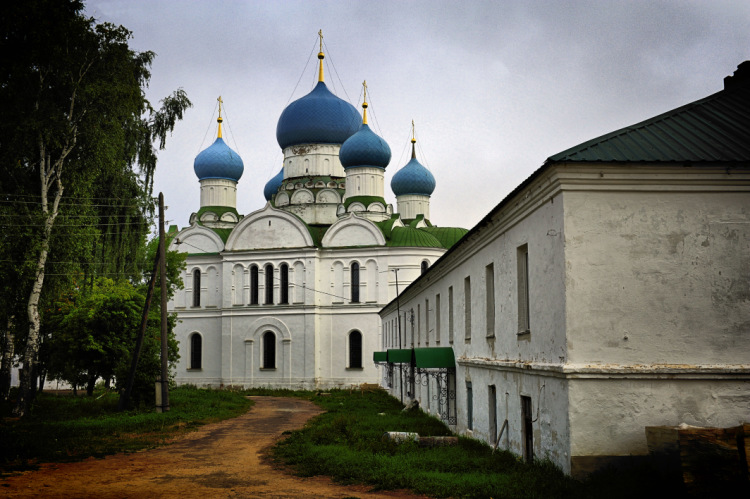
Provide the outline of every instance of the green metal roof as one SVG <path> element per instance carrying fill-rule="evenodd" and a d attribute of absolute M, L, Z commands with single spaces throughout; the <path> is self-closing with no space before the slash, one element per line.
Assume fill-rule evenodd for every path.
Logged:
<path fill-rule="evenodd" d="M 750 155 L 750 62 L 746 61 L 740 65 L 734 76 L 725 80 L 725 89 L 712 95 L 636 124 L 588 141 L 549 157 L 547 162 L 748 162 Z"/>
<path fill-rule="evenodd" d="M 448 347 L 437 347 L 435 348 L 414 348 L 415 364 L 416 368 L 453 368 L 456 366 L 454 353 L 452 348 Z"/>
<path fill-rule="evenodd" d="M 391 232 L 390 239 L 387 243 L 387 246 L 396 247 L 424 247 L 443 248 L 443 246 L 437 238 L 422 229 L 418 229 L 410 227 L 394 227 Z"/>
<path fill-rule="evenodd" d="M 380 362 L 386 362 L 387 360 L 387 352 L 383 351 L 376 351 L 374 352 L 373 353 L 373 362 L 377 363 Z"/>
<path fill-rule="evenodd" d="M 392 363 L 410 363 L 412 355 L 412 349 L 387 349 L 387 362 Z"/>
<path fill-rule="evenodd" d="M 357 202 L 361 203 L 367 209 L 372 203 L 377 202 L 381 203 L 384 207 L 388 205 L 383 197 L 373 196 L 353 196 L 346 199 L 343 203 L 347 210 L 351 204 Z"/>
<path fill-rule="evenodd" d="M 217 233 L 224 243 L 226 244 L 227 240 L 233 229 L 231 228 L 216 228 L 210 227 L 208 228 L 216 233 Z"/>
<path fill-rule="evenodd" d="M 429 227 L 421 228 L 420 230 L 427 232 L 436 238 L 444 248 L 449 249 L 465 235 L 469 229 L 450 227 L 439 227 L 431 226 Z"/>

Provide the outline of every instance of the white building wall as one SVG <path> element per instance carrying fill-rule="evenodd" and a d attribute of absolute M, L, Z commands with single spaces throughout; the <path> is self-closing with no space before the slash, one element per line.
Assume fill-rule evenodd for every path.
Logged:
<path fill-rule="evenodd" d="M 338 156 L 340 145 L 334 144 L 303 144 L 288 147 L 283 151 L 284 157 L 284 179 L 300 177 L 323 176 L 344 177 L 345 173 Z"/>
<path fill-rule="evenodd" d="M 425 219 L 430 219 L 430 196 L 411 194 L 406 195 L 397 196 L 397 206 L 398 212 L 404 220 L 405 219 L 410 220 L 415 218 L 419 215 L 424 215 Z"/>
<path fill-rule="evenodd" d="M 236 208 L 236 188 L 237 182 L 226 179 L 205 179 L 200 181 L 200 204 L 201 208 L 208 206 L 215 206 Z"/>

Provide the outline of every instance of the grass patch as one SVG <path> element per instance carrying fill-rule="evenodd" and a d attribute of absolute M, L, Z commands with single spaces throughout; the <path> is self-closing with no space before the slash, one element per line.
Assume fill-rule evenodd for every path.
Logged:
<path fill-rule="evenodd" d="M 513 454 L 505 451 L 492 452 L 490 447 L 479 441 L 460 437 L 458 447 L 421 448 L 415 443 L 398 444 L 381 439 L 386 431 L 418 432 L 421 436 L 441 436 L 450 434 L 449 429 L 439 420 L 420 411 L 403 412 L 400 402 L 383 391 L 365 393 L 341 391 L 333 391 L 322 396 L 309 392 L 296 392 L 297 396 L 312 400 L 327 411 L 310 421 L 304 429 L 294 432 L 272 450 L 274 458 L 290 466 L 301 476 L 326 475 L 343 484 L 360 483 L 371 485 L 376 490 L 406 489 L 433 497 L 532 498 L 670 497 L 675 490 L 674 484 L 646 466 L 626 472 L 610 470 L 594 475 L 582 483 L 565 475 L 549 461 L 526 464 Z"/>
<path fill-rule="evenodd" d="M 32 414 L 21 420 L 9 418 L 11 408 L 9 404 L 3 406 L 0 427 L 0 472 L 5 473 L 9 471 L 31 467 L 38 463 L 74 461 L 93 456 L 98 457 L 118 452 L 138 450 L 164 444 L 180 434 L 204 424 L 229 418 L 242 414 L 250 407 L 251 403 L 242 392 L 198 389 L 194 387 L 184 386 L 170 390 L 170 412 L 158 414 L 152 408 L 123 412 L 117 412 L 118 394 L 111 392 L 101 392 L 92 397 L 41 393 L 35 401 Z"/>

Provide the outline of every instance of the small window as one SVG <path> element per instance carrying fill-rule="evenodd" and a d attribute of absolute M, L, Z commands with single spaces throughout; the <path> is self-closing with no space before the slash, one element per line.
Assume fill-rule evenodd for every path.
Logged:
<path fill-rule="evenodd" d="M 257 265 L 252 265 L 250 271 L 250 304 L 255 305 L 259 305 L 259 270 Z"/>
<path fill-rule="evenodd" d="M 448 325 L 449 343 L 453 344 L 454 338 L 454 305 L 453 288 L 451 285 L 448 290 Z"/>
<path fill-rule="evenodd" d="M 200 307 L 201 281 L 201 273 L 200 269 L 195 269 L 193 272 L 193 307 Z"/>
<path fill-rule="evenodd" d="M 349 336 L 349 368 L 362 368 L 362 334 L 358 331 L 352 331 Z"/>
<path fill-rule="evenodd" d="M 441 295 L 437 293 L 435 300 L 435 342 L 439 344 L 441 340 Z"/>
<path fill-rule="evenodd" d="M 427 260 L 423 260 L 421 263 L 421 274 L 423 274 L 427 271 L 429 266 L 429 262 Z"/>
<path fill-rule="evenodd" d="M 532 402 L 530 397 L 526 396 L 521 396 L 521 409 L 522 429 L 523 451 L 523 457 L 526 462 L 533 462 L 533 423 Z"/>
<path fill-rule="evenodd" d="M 472 329 L 471 304 L 471 280 L 470 276 L 467 276 L 464 281 L 464 322 L 465 342 L 470 342 L 472 334 L 471 327 Z"/>
<path fill-rule="evenodd" d="M 280 304 L 289 304 L 289 268 L 287 264 L 283 263 L 279 268 L 280 274 Z"/>
<path fill-rule="evenodd" d="M 351 303 L 360 303 L 360 265 L 356 262 L 351 263 Z"/>
<path fill-rule="evenodd" d="M 275 355 L 276 357 L 276 338 L 274 333 L 270 331 L 266 331 L 263 335 L 263 362 L 262 367 L 265 369 L 276 369 Z"/>
<path fill-rule="evenodd" d="M 467 406 L 467 426 L 468 430 L 473 430 L 473 399 L 472 386 L 471 382 L 466 382 Z"/>
<path fill-rule="evenodd" d="M 518 291 L 518 334 L 530 333 L 529 288 L 528 250 L 528 245 L 522 245 L 517 250 L 517 269 Z"/>
<path fill-rule="evenodd" d="M 495 336 L 495 295 L 494 272 L 494 264 L 488 264 L 485 269 L 485 283 L 486 291 L 485 289 L 486 305 L 486 335 L 489 339 Z"/>
<path fill-rule="evenodd" d="M 274 303 L 273 298 L 273 283 L 274 279 L 273 272 L 273 267 L 271 264 L 267 264 L 264 269 L 265 277 L 265 305 L 271 305 Z"/>
<path fill-rule="evenodd" d="M 191 335 L 190 342 L 190 365 L 189 369 L 202 369 L 202 339 L 201 334 L 195 333 Z"/>

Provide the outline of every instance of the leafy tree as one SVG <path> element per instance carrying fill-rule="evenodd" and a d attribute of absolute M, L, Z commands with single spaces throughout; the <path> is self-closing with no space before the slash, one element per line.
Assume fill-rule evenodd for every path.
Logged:
<path fill-rule="evenodd" d="M 138 258 L 154 211 L 151 198 L 156 158 L 155 142 L 163 149 L 167 135 L 191 104 L 181 89 L 161 101 L 161 109 L 155 110 L 145 97 L 153 52 L 133 52 L 127 43 L 131 35 L 127 29 L 85 17 L 81 0 L 32 0 L 4 3 L 0 20 L 0 213 L 0 279 L 5 283 L 0 289 L 0 327 L 4 329 L 3 345 L 16 344 L 24 364 L 15 415 L 24 415 L 34 394 L 32 383 L 37 367 L 42 317 L 40 312 L 65 289 L 91 290 L 97 277 L 109 275 L 138 279 L 142 273 Z M 7 364 L 3 355 L 3 374 Z"/>

